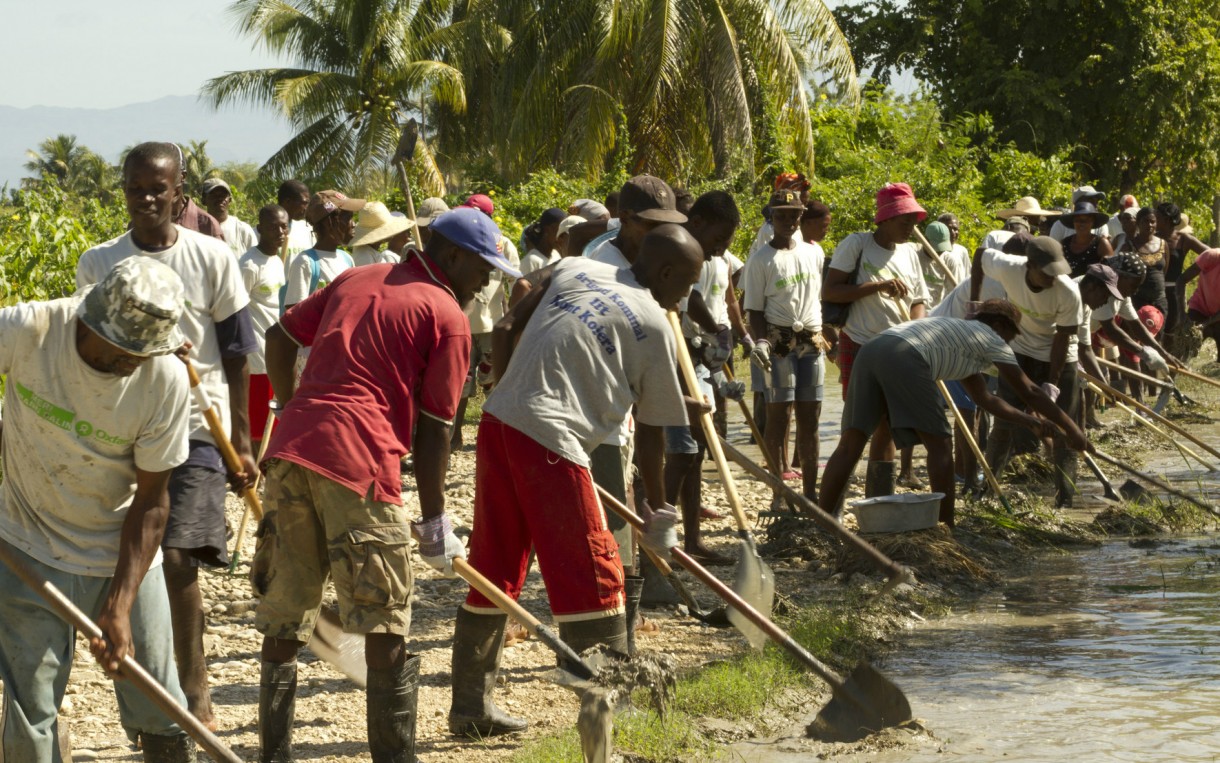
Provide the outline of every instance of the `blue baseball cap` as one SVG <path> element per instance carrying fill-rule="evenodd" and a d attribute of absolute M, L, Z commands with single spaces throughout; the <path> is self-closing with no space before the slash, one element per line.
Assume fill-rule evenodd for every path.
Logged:
<path fill-rule="evenodd" d="M 522 277 L 520 271 L 514 268 L 504 255 L 500 244 L 502 237 L 499 229 L 491 218 L 478 210 L 470 207 L 459 207 L 435 217 L 429 228 L 434 234 L 439 234 L 460 248 L 473 252 L 514 279 Z"/>

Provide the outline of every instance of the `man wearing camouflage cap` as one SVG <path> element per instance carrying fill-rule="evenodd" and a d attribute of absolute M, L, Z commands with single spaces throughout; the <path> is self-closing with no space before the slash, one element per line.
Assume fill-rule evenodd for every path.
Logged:
<path fill-rule="evenodd" d="M 168 599 L 161 566 L 160 542 L 169 512 L 167 488 L 171 470 L 186 460 L 190 408 L 187 378 L 181 363 L 170 355 L 185 340 L 177 325 L 184 306 L 184 285 L 171 268 L 147 258 L 129 258 L 118 265 L 97 285 L 73 297 L 46 302 L 24 303 L 0 310 L 0 373 L 6 374 L 2 488 L 0 492 L 0 539 L 9 554 L 58 587 L 99 624 L 107 639 L 93 639 L 90 647 L 105 671 L 113 675 L 126 655 L 133 654 L 179 703 L 186 704 L 175 668 Z M 3 734 L 3 759 L 10 761 L 52 761 L 59 731 L 56 718 L 73 659 L 75 630 L 6 567 L 0 567 L 0 672 L 8 704 Z M 175 763 L 195 760 L 194 743 L 151 701 L 126 680 L 114 683 L 122 723 L 133 743 L 139 738 L 145 761 Z"/>

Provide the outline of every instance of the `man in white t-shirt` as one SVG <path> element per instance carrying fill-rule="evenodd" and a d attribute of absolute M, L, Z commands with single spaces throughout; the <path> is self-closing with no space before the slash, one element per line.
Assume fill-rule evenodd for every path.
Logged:
<path fill-rule="evenodd" d="M 285 260 L 285 266 L 298 254 L 314 246 L 314 232 L 304 218 L 311 196 L 308 186 L 297 180 L 292 179 L 282 182 L 277 193 L 277 203 L 289 213 L 290 225 L 287 243 L 287 256 Z"/>
<path fill-rule="evenodd" d="M 664 426 L 687 423 L 673 358 L 675 343 L 664 310 L 673 309 L 697 279 L 704 259 L 697 243 L 680 226 L 664 225 L 648 235 L 632 268 L 618 268 L 576 257 L 561 260 L 546 283 L 533 290 L 497 324 L 493 341 L 498 384 L 486 402 L 478 438 L 480 466 L 476 476 L 475 513 L 468 562 L 512 598 L 521 595 L 532 548 L 537 557 L 561 639 L 579 653 L 599 643 L 624 655 L 629 651 L 622 566 L 590 473 L 590 452 L 618 428 L 632 406 L 636 406 L 638 461 L 646 498 L 641 502 L 648 526 L 642 542 L 664 556 L 676 542 L 676 510 L 666 503 L 663 480 Z M 453 641 L 453 700 L 448 723 L 453 734 L 483 736 L 524 731 L 525 722 L 507 717 L 492 701 L 507 616 L 473 588 L 458 612 Z"/>
<path fill-rule="evenodd" d="M 22 303 L 0 310 L 0 373 L 5 375 L 4 481 L 0 489 L 0 542 L 19 563 L 49 581 L 99 625 L 105 637 L 90 639 L 91 650 L 107 673 L 114 676 L 125 656 L 134 655 L 179 704 L 185 702 L 174 666 L 169 611 L 158 548 L 169 509 L 166 491 L 172 469 L 185 461 L 189 413 L 189 387 L 181 363 L 170 355 L 184 343 L 177 323 L 183 309 L 183 283 L 171 269 L 145 257 L 122 262 L 85 295 L 45 302 Z M 56 717 L 73 662 L 75 629 L 5 564 L 0 566 L 0 672 L 7 701 L 2 756 L 5 761 L 52 761 L 58 746 Z M 140 742 L 146 761 L 194 762 L 194 743 L 158 706 L 126 680 L 114 681 L 122 724 L 132 742 Z"/>
<path fill-rule="evenodd" d="M 201 196 L 207 210 L 220 224 L 225 240 L 236 257 L 242 254 L 257 244 L 257 237 L 252 227 L 229 212 L 232 199 L 231 187 L 222 178 L 210 178 L 201 183 Z"/>
<path fill-rule="evenodd" d="M 281 312 L 280 295 L 285 282 L 284 264 L 279 255 L 288 233 L 289 221 L 287 212 L 281 206 L 272 204 L 260 208 L 258 223 L 259 244 L 252 247 L 239 258 L 239 266 L 243 283 L 250 297 L 250 312 L 259 348 L 249 356 L 249 414 L 253 449 L 257 452 L 270 420 L 269 406 L 273 396 L 265 359 L 265 336 L 268 329 L 277 323 Z"/>
<path fill-rule="evenodd" d="M 825 372 L 822 350 L 827 346 L 821 336 L 821 291 L 824 256 L 820 246 L 803 241 L 797 234 L 805 207 L 796 191 L 788 190 L 775 192 L 768 203 L 774 236 L 747 260 L 742 278 L 749 329 L 755 343 L 750 360 L 766 374 L 767 426 L 764 445 L 778 464 L 791 417 L 794 413 L 804 495 L 816 500 L 818 467 L 818 431 Z M 772 501 L 781 499 L 777 492 Z"/>
<path fill-rule="evenodd" d="M 844 408 L 842 432 L 838 446 L 828 462 L 821 497 L 821 505 L 839 507 L 848 480 L 870 435 L 885 418 L 894 437 L 903 447 L 922 441 L 928 453 L 928 469 L 933 491 L 945 494 L 940 503 L 939 521 L 954 526 L 954 485 L 949 426 L 935 382 L 960 379 L 980 406 L 1009 423 L 1026 427 L 1038 434 L 1061 431 L 1074 449 L 1089 448 L 1083 432 L 1023 371 L 1008 344 L 1023 331 L 1022 315 L 1009 301 L 991 299 L 980 306 L 974 320 L 940 317 L 912 321 L 884 330 L 866 344 L 857 355 Z M 988 393 L 981 373 L 994 366 L 1021 403 L 1046 417 L 1046 421 L 1022 412 L 1017 406 Z"/>
<path fill-rule="evenodd" d="M 1077 382 L 1078 333 L 1085 319 L 1081 290 L 1068 276 L 1070 269 L 1059 242 L 1050 237 L 1040 236 L 1030 239 L 1023 258 L 989 249 L 977 254 L 972 267 L 972 301 L 976 302 L 983 274 L 995 280 L 1005 289 L 1008 298 L 1023 314 L 1021 333 L 1011 344 L 1023 371 L 1075 421 L 1080 411 L 1080 393 Z M 1053 447 L 1057 503 L 1063 506 L 1070 505 L 1075 460 L 1061 438 L 1056 438 Z M 987 460 L 997 474 L 1002 471 L 1014 447 L 1013 427 L 998 421 L 987 445 Z M 999 395 L 1012 405 L 1020 400 L 1011 388 L 1001 383 Z M 1037 443 L 1016 443 L 1022 450 L 1035 448 Z"/>
<path fill-rule="evenodd" d="M 178 149 L 169 143 L 142 143 L 131 150 L 124 162 L 122 184 L 131 226 L 126 234 L 84 252 L 77 265 L 76 282 L 79 289 L 100 282 L 115 265 L 131 257 L 151 257 L 177 272 L 185 287 L 186 307 L 179 324 L 191 347 L 190 356 L 208 395 L 216 405 L 223 425 L 243 465 L 242 471 L 227 475 L 236 490 L 249 483 L 257 473 L 252 450 L 248 416 L 248 356 L 258 347 L 237 260 L 222 241 L 173 224 L 173 206 L 183 192 Z M 165 556 L 164 566 L 174 628 L 175 654 L 181 683 L 191 712 L 205 724 L 213 724 L 202 641 L 204 617 L 198 579 L 198 566 L 227 566 L 228 556 L 224 508 L 226 467 L 200 410 L 192 404 L 189 440 L 190 456 L 170 475 L 170 513 L 162 543 Z"/>
<path fill-rule="evenodd" d="M 897 301 L 904 303 L 913 319 L 924 317 L 929 295 L 915 245 L 910 242 L 916 224 L 926 218 L 927 213 L 918 203 L 910 187 L 904 183 L 889 183 L 876 193 L 875 231 L 850 234 L 837 246 L 825 278 L 822 297 L 826 302 L 851 303 L 851 310 L 839 336 L 839 359 L 840 379 L 846 395 L 854 357 L 862 345 L 882 331 L 904 321 Z M 895 486 L 894 446 L 885 421 L 871 439 L 865 493 L 868 497 L 892 494 Z"/>
<path fill-rule="evenodd" d="M 316 239 L 314 246 L 291 260 L 286 268 L 287 288 L 283 301 L 284 311 L 323 288 L 342 272 L 355 265 L 351 255 L 339 247 L 345 246 L 352 240 L 355 229 L 354 215 L 367 204 L 364 199 L 352 199 L 337 191 L 325 190 L 313 194 L 305 214 L 305 219 L 313 229 Z"/>

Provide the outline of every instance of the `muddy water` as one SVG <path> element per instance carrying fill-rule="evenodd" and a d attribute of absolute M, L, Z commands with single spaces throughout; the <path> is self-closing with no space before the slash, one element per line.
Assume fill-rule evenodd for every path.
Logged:
<path fill-rule="evenodd" d="M 1033 560 L 1028 570 L 969 611 L 926 624 L 911 633 L 883 669 L 908 694 L 914 712 L 934 736 L 917 735 L 901 748 L 873 752 L 845 751 L 833 758 L 881 763 L 956 759 L 975 761 L 1212 761 L 1220 759 L 1220 567 L 1220 544 L 1210 539 L 1194 539 L 1143 551 L 1118 542 L 1085 553 L 1050 555 Z M 742 760 L 772 763 L 809 759 L 809 748 L 800 744 L 798 729 L 789 738 L 737 747 Z"/>

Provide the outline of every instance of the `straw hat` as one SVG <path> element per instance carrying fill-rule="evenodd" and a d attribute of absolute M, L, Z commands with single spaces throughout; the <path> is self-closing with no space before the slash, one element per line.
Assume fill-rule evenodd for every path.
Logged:
<path fill-rule="evenodd" d="M 394 216 L 382 202 L 370 202 L 360 211 L 356 228 L 350 246 L 370 245 L 387 240 L 412 227 L 415 223 L 404 216 Z"/>
<path fill-rule="evenodd" d="M 1003 209 L 996 212 L 995 216 L 1000 219 L 1006 219 L 1016 216 L 1028 218 L 1055 217 L 1059 215 L 1057 211 L 1041 209 L 1038 199 L 1031 196 L 1019 198 L 1012 208 Z"/>

